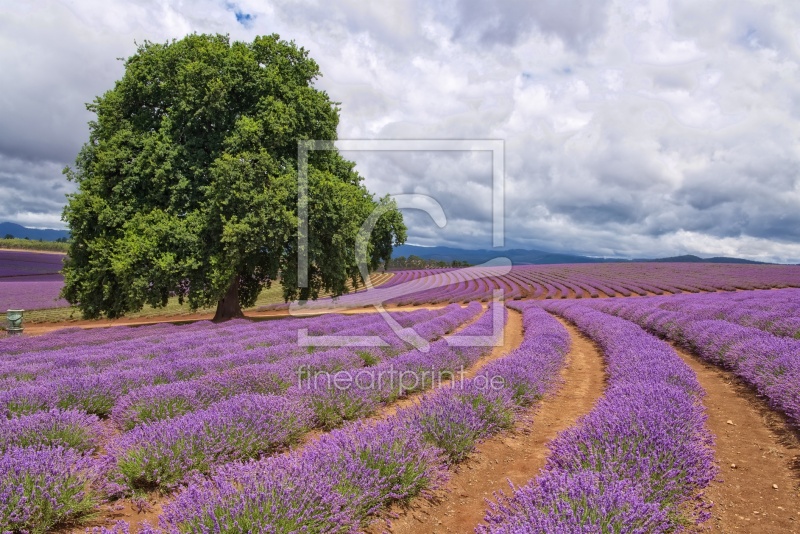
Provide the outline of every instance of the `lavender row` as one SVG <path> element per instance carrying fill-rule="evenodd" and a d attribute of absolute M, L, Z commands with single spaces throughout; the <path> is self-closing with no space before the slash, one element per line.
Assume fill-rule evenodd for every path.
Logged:
<path fill-rule="evenodd" d="M 788 415 L 795 425 L 800 426 L 800 340 L 777 336 L 756 328 L 741 326 L 725 320 L 700 320 L 680 312 L 651 307 L 647 301 L 625 305 L 607 306 L 600 308 L 635 322 L 653 333 L 675 342 L 710 362 L 730 370 L 766 397 L 772 406 Z"/>
<path fill-rule="evenodd" d="M 715 293 L 700 295 L 680 296 L 676 298 L 650 299 L 637 307 L 653 309 L 657 308 L 669 311 L 679 312 L 686 317 L 696 320 L 722 320 L 763 330 L 779 336 L 800 338 L 800 290 L 791 288 L 769 291 L 751 291 L 728 294 Z"/>
<path fill-rule="evenodd" d="M 243 320 L 233 321 L 222 326 L 204 321 L 184 326 L 170 326 L 104 329 L 100 332 L 89 332 L 54 350 L 37 350 L 10 353 L 0 367 L 0 377 L 24 376 L 29 379 L 45 374 L 49 371 L 74 371 L 78 374 L 95 372 L 117 366 L 123 370 L 126 365 L 137 367 L 143 358 L 149 360 L 176 357 L 186 359 L 186 355 L 192 351 L 194 356 L 219 356 L 258 347 L 268 347 L 295 341 L 299 329 L 308 328 L 310 332 L 349 328 L 365 322 L 377 322 L 378 316 L 372 315 L 351 317 L 329 316 L 313 321 L 309 319 L 275 321 L 266 325 Z M 430 312 L 411 312 L 411 322 L 425 321 L 433 317 Z M 87 343 L 87 338 L 93 338 L 98 335 L 106 335 L 103 343 Z"/>
<path fill-rule="evenodd" d="M 394 338 L 394 344 L 386 348 L 346 348 L 329 350 L 309 355 L 303 347 L 300 354 L 268 363 L 239 366 L 220 373 L 214 373 L 190 380 L 137 388 L 118 400 L 112 411 L 112 418 L 123 429 L 128 430 L 141 423 L 161 420 L 205 408 L 216 402 L 240 393 L 280 394 L 303 377 L 310 377 L 324 373 L 323 381 L 331 374 L 373 365 L 397 356 L 405 348 L 397 343 L 399 338 Z M 465 308 L 455 306 L 442 313 L 425 312 L 424 316 L 431 318 L 416 325 L 415 329 L 429 341 L 451 332 L 455 327 L 477 316 L 481 311 L 481 306 L 475 303 Z M 331 414 L 320 426 L 336 426 L 341 423 L 339 410 Z M 338 334 L 362 333 L 366 330 L 364 325 L 357 325 L 355 332 L 341 330 Z M 366 407 L 375 404 L 365 399 L 353 399 Z M 402 366 L 403 357 L 390 365 Z M 383 371 L 383 367 L 379 366 L 369 372 Z M 323 404 L 333 400 L 325 398 L 318 401 Z M 388 329 L 386 323 L 380 322 L 381 328 Z M 381 332 L 388 338 L 387 332 Z"/>
<path fill-rule="evenodd" d="M 97 416 L 74 410 L 52 410 L 12 419 L 0 419 L 0 453 L 12 448 L 43 447 L 63 447 L 76 450 L 80 452 L 91 452 L 95 451 L 105 433 Z"/>
<path fill-rule="evenodd" d="M 331 429 L 374 413 L 380 404 L 388 403 L 411 392 L 424 390 L 432 386 L 441 375 L 455 376 L 459 371 L 472 365 L 487 349 L 483 347 L 467 347 L 454 350 L 443 340 L 433 343 L 428 353 L 412 350 L 376 365 L 363 367 L 363 361 L 348 351 L 341 351 L 337 358 L 331 353 L 306 367 L 287 369 L 282 375 L 297 382 L 282 395 L 240 395 L 216 403 L 205 409 L 177 417 L 140 425 L 124 435 L 109 447 L 116 466 L 115 476 L 122 485 L 131 490 L 156 487 L 169 489 L 193 472 L 207 474 L 218 464 L 266 455 L 287 446 L 311 428 Z M 489 313 L 472 325 L 473 332 L 481 329 Z M 300 373 L 317 366 L 328 367 L 321 372 L 317 370 L 304 374 Z M 480 306 L 476 304 L 470 308 L 480 310 Z"/>
<path fill-rule="evenodd" d="M 524 298 L 543 299 L 656 295 L 713 291 L 733 291 L 739 289 L 764 289 L 800 286 L 800 266 L 786 265 L 739 265 L 723 264 L 643 263 L 621 263 L 514 266 L 510 272 L 494 267 L 475 267 L 464 269 L 438 269 L 397 271 L 391 279 L 374 290 L 341 296 L 339 302 L 353 306 L 366 305 L 374 301 L 401 305 L 449 302 L 485 301 L 491 299 L 494 290 L 502 289 L 507 300 Z"/>
<path fill-rule="evenodd" d="M 703 393 L 694 375 L 669 346 L 646 333 L 634 324 L 579 304 L 553 303 L 544 307 L 564 316 L 601 346 L 606 355 L 609 384 L 606 393 L 591 412 L 570 429 L 560 434 L 551 444 L 551 454 L 542 473 L 527 485 L 515 489 L 512 496 L 499 495 L 497 503 L 491 505 L 486 518 L 488 525 L 478 528 L 483 533 L 537 532 L 552 534 L 582 532 L 662 533 L 679 531 L 688 524 L 705 521 L 707 515 L 700 506 L 692 506 L 699 493 L 715 476 L 711 436 L 705 427 L 705 416 L 700 400 Z"/>
<path fill-rule="evenodd" d="M 22 533 L 41 534 L 62 523 L 80 518 L 91 513 L 102 500 L 104 482 L 101 466 L 88 455 L 75 449 L 60 447 L 12 447 L 0 453 L 0 532 Z"/>
<path fill-rule="evenodd" d="M 552 387 L 569 345 L 568 335 L 560 324 L 538 309 L 525 311 L 525 339 L 520 349 L 500 360 L 506 364 L 484 369 L 475 379 L 461 381 L 424 398 L 417 406 L 402 411 L 380 423 L 370 425 L 358 423 L 328 434 L 300 451 L 255 462 L 228 466 L 206 481 L 193 483 L 165 508 L 158 528 L 147 527 L 143 532 L 208 532 L 350 532 L 365 527 L 372 517 L 393 502 L 402 502 L 440 487 L 447 478 L 448 465 L 463 460 L 480 440 L 510 425 L 520 407 L 528 404 Z M 482 320 L 465 329 L 463 335 L 484 335 L 490 328 L 490 321 Z M 492 379 L 501 381 L 501 388 L 488 387 Z M 521 387 L 526 375 L 531 384 Z"/>
<path fill-rule="evenodd" d="M 449 465 L 463 461 L 483 439 L 511 426 L 521 410 L 535 404 L 560 383 L 559 374 L 570 346 L 570 338 L 563 326 L 534 304 L 526 303 L 512 306 L 523 313 L 524 338 L 520 346 L 509 354 L 484 366 L 474 379 L 461 382 L 458 387 L 439 390 L 417 406 L 401 413 L 399 417 L 408 419 L 411 425 L 421 430 L 426 440 L 444 451 Z"/>
<path fill-rule="evenodd" d="M 0 420 L 0 532 L 44 532 L 54 525 L 92 512 L 107 491 L 104 481 L 103 462 L 94 460 L 90 455 L 96 451 L 104 432 L 97 417 L 76 411 L 52 411 L 13 419 Z"/>
<path fill-rule="evenodd" d="M 190 358 L 182 362 L 185 353 L 178 352 L 164 361 L 145 359 L 141 366 L 134 369 L 102 372 L 93 375 L 70 376 L 18 386 L 6 391 L 0 391 L 0 408 L 8 416 L 31 413 L 52 408 L 75 408 L 99 415 L 108 415 L 119 397 L 137 388 L 162 383 L 176 382 L 205 374 L 210 371 L 236 367 L 260 361 L 270 361 L 270 347 L 261 347 L 234 354 L 227 358 L 211 357 L 220 353 L 212 350 L 198 360 Z M 341 335 L 372 333 L 382 335 L 390 340 L 390 346 L 402 345 L 402 341 L 397 338 L 382 319 L 374 315 L 370 317 L 360 316 L 357 322 L 348 322 L 349 328 L 336 332 Z M 465 320 L 473 316 L 479 308 L 477 304 L 469 310 L 456 306 L 446 311 L 452 321 Z M 272 355 L 305 350 L 309 349 L 294 345 L 290 347 L 278 347 L 272 351 Z M 437 321 L 441 330 L 445 331 L 453 326 L 447 321 Z M 226 351 L 232 350 L 223 341 L 219 341 L 217 346 Z M 336 330 L 336 316 L 327 323 L 332 330 Z M 207 346 L 199 350 L 211 350 Z"/>

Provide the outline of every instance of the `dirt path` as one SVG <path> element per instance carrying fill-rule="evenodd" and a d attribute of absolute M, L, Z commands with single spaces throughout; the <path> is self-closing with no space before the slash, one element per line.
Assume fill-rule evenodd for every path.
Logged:
<path fill-rule="evenodd" d="M 579 417 L 589 412 L 603 392 L 605 375 L 602 357 L 595 345 L 568 323 L 561 321 L 572 336 L 572 346 L 561 374 L 564 384 L 557 393 L 546 399 L 530 412 L 533 422 L 519 424 L 514 432 L 500 434 L 479 445 L 475 454 L 454 472 L 445 490 L 433 501 L 417 499 L 392 522 L 388 530 L 393 533 L 420 533 L 472 532 L 483 520 L 486 508 L 485 499 L 491 498 L 494 492 L 509 490 L 508 480 L 520 486 L 537 475 L 544 464 L 549 452 L 547 445 L 559 432 L 573 425 Z M 383 526 L 373 531 L 379 532 Z"/>
<path fill-rule="evenodd" d="M 85 329 L 114 327 L 121 326 L 143 326 L 163 323 L 184 324 L 193 322 L 213 319 L 215 313 L 187 313 L 187 314 L 156 317 L 147 317 L 128 319 L 113 319 L 79 320 L 55 323 L 31 323 L 25 325 L 25 335 L 35 336 L 66 328 L 71 328 L 75 327 Z M 255 311 L 245 313 L 245 319 L 261 320 L 280 319 L 295 317 L 308 317 L 324 315 L 328 312 L 322 311 L 293 315 L 287 310 L 259 312 Z M 442 309 L 450 304 L 433 305 L 407 306 L 392 306 L 384 308 L 390 312 L 413 311 L 423 309 Z M 378 313 L 373 306 L 336 311 L 335 313 L 346 315 L 368 313 Z"/>
<path fill-rule="evenodd" d="M 711 520 L 707 522 L 711 532 L 738 532 L 771 534 L 800 533 L 800 493 L 797 486 L 800 481 L 800 439 L 797 431 L 792 430 L 785 417 L 773 410 L 747 386 L 730 373 L 700 360 L 680 349 L 676 349 L 681 358 L 693 369 L 706 393 L 704 402 L 708 415 L 707 425 L 716 438 L 715 456 L 721 468 L 719 478 L 705 492 L 706 500 L 714 503 Z"/>
<path fill-rule="evenodd" d="M 503 335 L 503 343 L 499 346 L 494 347 L 488 354 L 480 358 L 462 374 L 464 379 L 474 378 L 482 368 L 489 363 L 510 353 L 519 347 L 523 339 L 523 331 L 522 314 L 516 310 L 508 309 L 508 316 Z M 434 391 L 430 389 L 412 394 L 389 405 L 380 410 L 372 419 L 382 419 L 394 414 L 399 410 L 410 407 L 418 403 L 423 396 Z M 444 380 L 435 387 L 447 387 L 451 380 Z M 454 333 L 458 332 L 479 318 L 481 316 L 457 329 Z M 460 379 L 462 375 L 457 375 L 456 380 Z"/>

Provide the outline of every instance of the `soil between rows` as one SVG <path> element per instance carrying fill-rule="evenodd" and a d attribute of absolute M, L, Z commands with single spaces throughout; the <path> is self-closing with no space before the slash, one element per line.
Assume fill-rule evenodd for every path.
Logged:
<path fill-rule="evenodd" d="M 579 418 L 589 412 L 603 393 L 605 386 L 605 373 L 602 355 L 596 345 L 569 323 L 559 319 L 570 333 L 572 344 L 561 376 L 563 383 L 557 392 L 546 398 L 537 406 L 530 410 L 512 432 L 501 433 L 480 444 L 474 454 L 453 473 L 445 489 L 439 492 L 434 500 L 416 499 L 406 508 L 392 510 L 400 517 L 391 521 L 390 525 L 376 524 L 371 532 L 379 532 L 385 529 L 393 533 L 411 533 L 428 532 L 433 533 L 472 532 L 483 520 L 487 506 L 486 499 L 491 499 L 496 491 L 509 491 L 509 481 L 516 485 L 523 485 L 536 476 L 544 465 L 549 453 L 547 445 L 560 432 L 574 425 Z"/>
<path fill-rule="evenodd" d="M 711 532 L 742 532 L 760 534 L 800 533 L 800 436 L 783 415 L 770 408 L 767 403 L 731 373 L 698 358 L 677 347 L 676 352 L 693 370 L 706 393 L 703 402 L 708 416 L 707 425 L 716 438 L 715 457 L 720 465 L 720 475 L 705 492 L 705 501 L 713 503 L 711 520 L 706 523 Z"/>
<path fill-rule="evenodd" d="M 84 319 L 72 321 L 55 323 L 34 323 L 25 326 L 25 335 L 36 336 L 62 329 L 75 327 L 85 329 L 125 326 L 144 326 L 164 323 L 183 324 L 213 319 L 214 313 L 187 313 L 187 314 L 158 317 L 144 317 L 132 319 Z M 293 315 L 287 310 L 277 310 L 262 312 L 247 312 L 243 319 L 259 321 L 299 318 L 326 315 L 326 311 Z M 424 309 L 434 310 L 444 308 L 450 304 L 439 304 L 412 306 L 388 306 L 384 308 L 390 312 L 403 312 Z M 365 306 L 365 307 L 342 310 L 335 312 L 344 315 L 372 313 L 377 313 L 373 306 Z"/>

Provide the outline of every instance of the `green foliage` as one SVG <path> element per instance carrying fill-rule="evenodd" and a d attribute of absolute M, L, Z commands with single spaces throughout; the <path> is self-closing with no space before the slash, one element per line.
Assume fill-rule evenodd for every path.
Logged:
<path fill-rule="evenodd" d="M 121 424 L 123 430 L 128 431 L 140 424 L 144 424 L 174 418 L 191 412 L 196 409 L 196 405 L 185 398 L 165 396 L 158 399 L 152 399 L 148 398 L 141 402 L 134 404 L 128 412 L 122 417 Z"/>
<path fill-rule="evenodd" d="M 193 35 L 165 44 L 146 42 L 125 63 L 125 74 L 114 87 L 87 107 L 97 116 L 90 124 L 90 137 L 66 175 L 78 185 L 63 214 L 72 231 L 63 295 L 87 317 L 117 317 L 140 310 L 144 305 L 165 306 L 172 294 L 194 309 L 213 306 L 230 296 L 242 307 L 252 306 L 262 289 L 280 279 L 285 299 L 318 297 L 322 293 L 341 294 L 362 282 L 355 256 L 356 233 L 380 202 L 367 191 L 353 165 L 334 151 L 312 151 L 309 155 L 309 288 L 297 288 L 298 229 L 297 203 L 298 141 L 313 139 L 335 140 L 339 109 L 326 93 L 313 87 L 320 70 L 305 50 L 274 35 L 258 37 L 251 43 L 233 42 L 223 35 Z M 390 210 L 379 219 L 368 246 L 370 269 L 389 260 L 393 247 L 406 239 L 401 213 L 390 203 Z"/>
<path fill-rule="evenodd" d="M 115 404 L 118 392 L 108 391 L 101 387 L 94 388 L 88 387 L 83 390 L 78 392 L 69 391 L 58 398 L 57 407 L 61 409 L 74 409 L 81 410 L 100 417 L 105 417 L 110 415 L 111 411 Z"/>
<path fill-rule="evenodd" d="M 95 448 L 95 436 L 93 432 L 82 425 L 78 424 L 53 424 L 50 428 L 38 429 L 34 432 L 21 432 L 15 438 L 14 446 L 21 447 L 64 447 L 77 450 L 81 452 L 92 452 Z"/>
<path fill-rule="evenodd" d="M 362 360 L 365 367 L 373 366 L 377 364 L 381 359 L 374 353 L 367 350 L 357 350 L 356 353 Z"/>
<path fill-rule="evenodd" d="M 352 421 L 369 416 L 375 411 L 377 401 L 355 388 L 339 389 L 332 384 L 329 388 L 321 388 L 308 395 L 308 406 L 314 414 L 315 424 L 320 428 L 327 431 L 342 426 L 345 422 Z"/>
<path fill-rule="evenodd" d="M 401 256 L 391 259 L 385 263 L 385 268 L 404 269 L 416 269 L 451 268 L 468 267 L 472 265 L 466 261 L 454 260 L 450 262 L 440 260 L 428 259 L 424 259 L 415 255 L 410 255 L 408 258 Z"/>

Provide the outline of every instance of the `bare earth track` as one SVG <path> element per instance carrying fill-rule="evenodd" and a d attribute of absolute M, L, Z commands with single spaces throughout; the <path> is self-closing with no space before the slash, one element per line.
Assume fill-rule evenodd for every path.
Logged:
<path fill-rule="evenodd" d="M 181 324 L 186 324 L 198 321 L 210 321 L 214 318 L 214 313 L 188 313 L 172 316 L 111 319 L 78 320 L 74 321 L 54 323 L 35 323 L 25 326 L 25 334 L 31 336 L 39 335 L 62 329 L 75 327 L 84 329 L 101 328 L 120 326 L 144 326 L 164 323 Z M 310 313 L 293 315 L 287 310 L 261 312 L 255 311 L 248 311 L 243 318 L 254 320 L 263 320 L 284 319 L 296 317 L 306 317 L 323 315 L 327 312 Z M 412 311 L 422 309 L 440 309 L 445 307 L 449 304 L 433 304 L 429 305 L 409 306 L 385 306 L 386 311 L 396 312 Z M 336 312 L 346 315 L 351 314 L 376 313 L 376 309 L 371 306 L 359 308 L 354 308 Z"/>
<path fill-rule="evenodd" d="M 604 390 L 605 375 L 602 356 L 594 344 L 568 323 L 561 321 L 572 336 L 572 346 L 561 374 L 563 384 L 559 391 L 544 400 L 528 414 L 531 418 L 517 425 L 515 431 L 498 435 L 479 445 L 474 455 L 454 472 L 445 490 L 440 492 L 433 501 L 415 499 L 407 509 L 393 510 L 400 515 L 386 528 L 393 533 L 420 533 L 470 532 L 483 521 L 486 508 L 485 499 L 489 499 L 497 491 L 509 491 L 508 480 L 517 485 L 525 484 L 539 473 L 549 453 L 546 445 L 560 432 L 575 424 L 578 418 L 589 412 Z M 373 532 L 380 532 L 385 525 L 381 525 Z"/>
<path fill-rule="evenodd" d="M 695 357 L 680 349 L 675 350 L 692 369 L 706 392 L 704 403 L 708 417 L 707 425 L 716 438 L 715 456 L 720 465 L 720 476 L 705 492 L 705 500 L 713 502 L 712 519 L 706 523 L 712 532 L 742 532 L 760 534 L 800 533 L 800 493 L 797 486 L 800 481 L 800 434 L 790 426 L 785 417 L 773 410 L 747 386 L 730 373 Z"/>

